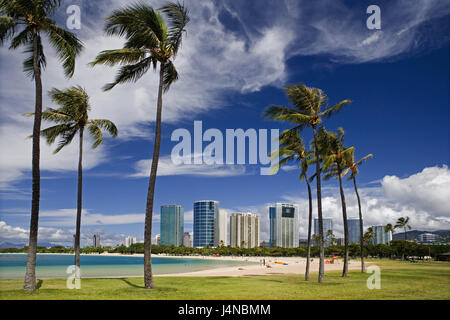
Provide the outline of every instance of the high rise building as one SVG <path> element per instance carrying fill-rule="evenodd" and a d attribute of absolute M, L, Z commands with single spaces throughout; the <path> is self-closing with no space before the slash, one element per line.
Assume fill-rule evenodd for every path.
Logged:
<path fill-rule="evenodd" d="M 160 234 L 157 234 L 157 236 L 156 234 L 154 238 L 153 236 L 151 243 L 152 241 L 152 244 L 156 245 L 160 245 Z"/>
<path fill-rule="evenodd" d="M 216 247 L 223 246 L 227 246 L 227 214 L 226 212 L 222 210 L 218 210 L 217 214 L 215 218 L 214 235 L 214 246 Z"/>
<path fill-rule="evenodd" d="M 252 248 L 259 246 L 260 240 L 260 217 L 254 214 L 250 213 L 233 213 L 230 218 L 230 243 L 231 247 L 235 247 Z"/>
<path fill-rule="evenodd" d="M 348 228 L 348 239 L 349 244 L 352 243 L 354 243 L 359 244 L 360 240 L 360 230 L 359 219 L 349 219 L 347 220 Z"/>
<path fill-rule="evenodd" d="M 424 243 L 431 243 L 438 242 L 440 241 L 440 237 L 438 234 L 428 233 L 423 233 L 418 236 L 419 242 Z"/>
<path fill-rule="evenodd" d="M 161 205 L 160 228 L 160 245 L 173 246 L 177 247 L 183 245 L 184 225 L 184 207 L 177 205 Z"/>
<path fill-rule="evenodd" d="M 186 247 L 192 247 L 192 245 L 191 236 L 189 232 L 184 232 L 183 239 L 183 246 Z"/>
<path fill-rule="evenodd" d="M 203 247 L 208 246 L 213 247 L 215 243 L 215 228 L 216 224 L 215 221 L 219 214 L 219 202 L 210 200 L 203 200 L 194 202 L 194 222 L 193 229 L 194 227 L 193 244 L 194 247 Z"/>
<path fill-rule="evenodd" d="M 386 232 L 385 230 L 385 226 L 372 226 L 372 228 L 375 234 L 372 239 L 372 243 L 375 244 L 388 244 L 392 239 L 392 232 L 390 231 Z"/>
<path fill-rule="evenodd" d="M 125 239 L 125 243 L 123 244 L 127 247 L 130 247 L 131 245 L 136 243 L 136 237 L 128 236 Z"/>
<path fill-rule="evenodd" d="M 327 236 L 327 232 L 330 230 L 331 231 L 333 231 L 333 223 L 332 219 L 328 218 L 324 218 L 322 219 L 323 223 L 323 234 L 325 241 L 324 246 L 326 247 L 331 245 L 331 236 Z M 314 233 L 315 235 L 319 235 L 319 221 L 318 219 L 314 219 Z M 319 244 L 320 243 L 314 242 L 314 243 L 317 247 Z"/>
<path fill-rule="evenodd" d="M 95 234 L 93 237 L 93 246 L 94 248 L 101 247 L 100 242 L 100 236 L 99 234 Z"/>
<path fill-rule="evenodd" d="M 298 206 L 293 204 L 281 203 L 277 203 L 269 207 L 270 231 L 270 241 L 271 247 L 276 247 L 291 248 L 299 246 L 299 233 L 298 210 Z"/>

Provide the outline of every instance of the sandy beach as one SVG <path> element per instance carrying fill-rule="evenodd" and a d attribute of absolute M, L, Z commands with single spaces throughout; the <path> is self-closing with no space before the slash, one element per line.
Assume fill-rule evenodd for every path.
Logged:
<path fill-rule="evenodd" d="M 269 275 L 299 275 L 305 273 L 306 263 L 306 258 L 302 257 L 258 257 L 224 256 L 201 256 L 197 255 L 185 256 L 180 256 L 161 254 L 153 254 L 152 257 L 173 258 L 201 259 L 242 262 L 242 265 L 237 264 L 231 267 L 219 267 L 198 271 L 182 273 L 178 273 L 159 275 L 154 275 L 158 277 L 176 277 L 180 276 L 199 277 L 217 277 L 221 276 L 230 277 L 258 276 Z M 130 254 L 108 253 L 100 254 L 83 254 L 81 255 L 123 257 L 143 257 L 143 254 Z M 325 264 L 325 271 L 342 270 L 343 266 L 343 259 L 338 259 L 332 264 Z M 310 273 L 318 272 L 319 266 L 319 258 L 313 258 L 310 267 Z M 356 270 L 360 268 L 360 260 L 349 260 L 349 270 Z M 58 254 L 56 253 L 44 253 L 47 254 Z M 253 262 L 253 264 L 248 264 L 248 262 Z"/>

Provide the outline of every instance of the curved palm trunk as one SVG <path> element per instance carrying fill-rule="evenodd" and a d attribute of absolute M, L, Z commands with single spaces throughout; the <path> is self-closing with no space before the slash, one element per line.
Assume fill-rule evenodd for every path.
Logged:
<path fill-rule="evenodd" d="M 82 168 L 83 146 L 83 137 L 84 129 L 83 126 L 80 130 L 79 154 L 78 173 L 78 179 L 77 212 L 76 224 L 75 245 L 75 255 L 76 277 L 79 278 L 80 276 L 80 242 L 81 226 L 82 204 Z"/>
<path fill-rule="evenodd" d="M 321 171 L 319 157 L 317 130 L 316 126 L 313 126 L 314 140 L 316 162 L 316 173 L 317 195 L 318 218 L 319 224 L 319 270 L 318 281 L 319 283 L 323 282 L 324 276 L 324 255 L 323 222 L 322 213 L 321 190 Z"/>
<path fill-rule="evenodd" d="M 342 182 L 341 174 L 341 170 L 339 170 L 338 174 L 339 180 L 340 194 L 341 198 L 342 210 L 343 217 L 344 233 L 344 263 L 342 276 L 347 278 L 348 272 L 348 263 L 349 253 L 348 232 L 348 225 L 347 221 L 346 204 L 344 192 Z"/>
<path fill-rule="evenodd" d="M 34 120 L 32 144 L 32 201 L 30 225 L 29 242 L 28 254 L 24 286 L 24 291 L 32 291 L 36 289 L 36 278 L 35 271 L 38 236 L 38 223 L 39 213 L 40 191 L 40 138 L 42 111 L 42 89 L 41 70 L 38 61 L 38 43 L 39 35 L 35 30 L 34 34 L 33 45 L 33 61 L 35 85 L 35 105 Z"/>
<path fill-rule="evenodd" d="M 362 212 L 361 208 L 360 197 L 357 188 L 355 176 L 353 176 L 353 180 L 354 188 L 357 198 L 359 213 L 360 236 L 360 247 L 361 267 L 361 273 L 365 273 L 364 253 L 364 248 L 363 229 L 364 231 L 363 223 Z"/>
<path fill-rule="evenodd" d="M 305 178 L 308 190 L 309 206 L 308 228 L 307 249 L 307 258 L 305 274 L 305 281 L 309 280 L 310 261 L 311 251 L 311 247 L 312 217 L 312 199 L 311 188 L 308 180 L 307 177 Z"/>
<path fill-rule="evenodd" d="M 145 220 L 144 250 L 144 278 L 145 288 L 150 289 L 154 288 L 153 275 L 152 277 L 151 254 L 151 239 L 152 219 L 152 215 L 154 196 L 155 187 L 159 157 L 160 147 L 161 133 L 162 111 L 163 77 L 164 79 L 164 64 L 161 64 L 160 69 L 160 79 L 158 95 L 157 108 L 155 139 L 154 149 L 151 169 L 149 186 L 148 190 L 146 211 Z"/>

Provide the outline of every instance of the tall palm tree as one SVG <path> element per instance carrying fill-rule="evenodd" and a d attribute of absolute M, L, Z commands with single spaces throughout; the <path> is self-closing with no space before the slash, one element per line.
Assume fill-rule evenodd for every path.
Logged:
<path fill-rule="evenodd" d="M 105 91 L 110 90 L 118 84 L 137 81 L 152 67 L 156 70 L 158 62 L 160 66 L 159 75 L 159 83 L 156 114 L 156 124 L 154 148 L 147 197 L 145 221 L 144 248 L 144 276 L 145 288 L 150 289 L 154 287 L 151 263 L 151 240 L 152 216 L 155 187 L 160 149 L 161 137 L 162 109 L 162 95 L 178 78 L 178 74 L 172 60 L 176 57 L 182 41 L 182 37 L 189 19 L 188 12 L 183 4 L 170 2 L 158 11 L 143 3 L 136 3 L 115 11 L 106 19 L 105 32 L 109 35 L 124 36 L 127 41 L 122 49 L 108 50 L 101 52 L 90 65 L 104 64 L 111 66 L 122 65 L 114 81 L 104 87 Z M 168 24 L 164 20 L 161 12 L 165 13 Z"/>
<path fill-rule="evenodd" d="M 405 259 L 405 249 L 407 238 L 407 228 L 410 230 L 412 228 L 409 224 L 410 217 L 409 219 L 409 217 L 403 218 L 405 217 L 400 217 L 397 221 L 395 225 L 394 224 L 394 229 L 401 228 L 405 229 L 404 230 L 404 239 L 405 243 L 403 244 L 403 248 L 402 259 Z"/>
<path fill-rule="evenodd" d="M 28 255 L 24 285 L 24 290 L 29 291 L 36 290 L 36 279 L 35 272 L 38 231 L 40 188 L 40 137 L 42 113 L 42 71 L 46 65 L 42 35 L 46 35 L 54 48 L 63 66 L 66 78 L 72 77 L 74 73 L 76 56 L 82 51 L 83 46 L 79 39 L 72 33 L 58 26 L 51 16 L 61 4 L 61 0 L 0 0 L 0 46 L 7 40 L 11 39 L 10 49 L 16 49 L 23 46 L 27 56 L 23 64 L 24 72 L 35 81 L 35 104 L 32 149 L 32 198 L 29 241 Z"/>
<path fill-rule="evenodd" d="M 273 166 L 275 167 L 279 167 L 287 164 L 293 161 L 297 162 L 300 169 L 300 180 L 305 180 L 307 186 L 309 203 L 308 227 L 307 250 L 307 259 L 305 273 L 305 280 L 308 281 L 309 279 L 310 262 L 311 250 L 312 215 L 312 195 L 310 181 L 307 176 L 307 172 L 310 164 L 315 161 L 312 157 L 314 155 L 310 152 L 307 152 L 303 141 L 298 131 L 286 130 L 279 136 L 280 150 L 275 151 L 276 156 L 281 157 L 278 163 Z"/>
<path fill-rule="evenodd" d="M 342 211 L 344 231 L 344 263 L 342 276 L 347 278 L 348 274 L 349 246 L 348 233 L 348 225 L 346 207 L 346 203 L 342 180 L 345 163 L 344 161 L 347 154 L 353 153 L 354 148 L 344 148 L 343 143 L 345 133 L 343 129 L 339 128 L 337 134 L 326 131 L 324 127 L 320 127 L 319 142 L 320 154 L 321 152 L 324 159 L 323 170 L 325 174 L 324 180 L 328 180 L 332 177 L 337 177 L 339 183 Z"/>
<path fill-rule="evenodd" d="M 303 84 L 285 87 L 286 93 L 293 105 L 293 108 L 281 106 L 271 105 L 265 112 L 265 117 L 271 119 L 282 121 L 287 121 L 295 126 L 292 130 L 297 130 L 301 131 L 307 127 L 311 127 L 313 132 L 314 138 L 316 165 L 316 177 L 317 205 L 318 211 L 320 247 L 319 252 L 320 259 L 319 268 L 318 282 L 323 282 L 324 274 L 324 257 L 322 203 L 321 190 L 321 173 L 319 149 L 317 144 L 318 140 L 318 134 L 317 129 L 324 119 L 328 118 L 338 113 L 344 105 L 351 102 L 350 100 L 344 100 L 330 107 L 328 105 L 328 99 L 326 95 L 321 89 L 309 87 Z"/>
<path fill-rule="evenodd" d="M 355 163 L 354 156 L 354 151 L 346 154 L 345 160 L 345 164 L 346 168 L 342 175 L 346 175 L 349 171 L 351 173 L 348 179 L 353 181 L 354 188 L 357 199 L 359 212 L 360 237 L 360 245 L 361 267 L 361 272 L 363 273 L 365 272 L 364 255 L 364 246 L 363 235 L 364 231 L 363 222 L 362 212 L 360 198 L 356 182 L 356 176 L 359 171 L 359 166 L 366 160 L 374 156 L 371 154 L 367 155 Z"/>
<path fill-rule="evenodd" d="M 75 86 L 65 90 L 53 89 L 49 92 L 53 102 L 61 106 L 57 109 L 49 108 L 42 113 L 43 119 L 48 121 L 57 123 L 57 125 L 47 128 L 41 131 L 42 136 L 45 137 L 48 144 L 53 144 L 57 138 L 59 138 L 58 147 L 54 152 L 55 154 L 62 150 L 65 146 L 69 145 L 77 134 L 79 135 L 79 146 L 77 204 L 76 228 L 75 239 L 75 262 L 77 273 L 79 272 L 80 262 L 80 236 L 82 205 L 82 167 L 84 130 L 87 129 L 89 133 L 94 140 L 93 148 L 97 148 L 103 142 L 103 135 L 102 130 L 107 131 L 112 137 L 116 137 L 118 133 L 116 126 L 110 120 L 100 119 L 89 119 L 88 114 L 91 109 L 89 101 L 89 96 L 83 88 L 79 86 Z M 27 115 L 33 115 L 32 113 Z"/>

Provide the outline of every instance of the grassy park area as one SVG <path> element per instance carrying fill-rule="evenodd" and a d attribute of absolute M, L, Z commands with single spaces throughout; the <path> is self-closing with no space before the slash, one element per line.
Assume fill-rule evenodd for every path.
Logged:
<path fill-rule="evenodd" d="M 30 293 L 22 290 L 23 280 L 0 280 L 0 299 L 143 299 L 184 300 L 199 299 L 230 300 L 275 299 L 289 300 L 306 299 L 442 299 L 446 300 L 450 299 L 450 263 L 444 262 L 425 262 L 413 263 L 401 261 L 377 260 L 371 260 L 371 264 L 381 267 L 381 289 L 369 290 L 366 285 L 367 278 L 371 275 L 353 271 L 349 272 L 349 277 L 345 279 L 341 277 L 341 272 L 334 271 L 326 273 L 325 282 L 319 285 L 316 280 L 316 274 L 312 274 L 310 282 L 304 281 L 303 276 L 295 275 L 286 275 L 235 277 L 155 277 L 155 290 L 147 290 L 143 288 L 143 278 L 95 279 L 82 279 L 81 290 L 72 290 L 66 289 L 66 279 L 40 279 L 38 291 Z"/>

